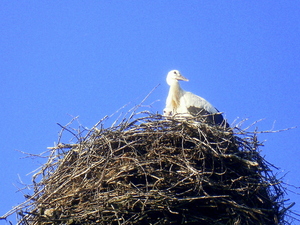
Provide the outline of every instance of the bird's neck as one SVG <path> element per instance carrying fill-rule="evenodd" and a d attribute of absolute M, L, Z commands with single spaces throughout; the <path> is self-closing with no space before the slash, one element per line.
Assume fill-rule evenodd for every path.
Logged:
<path fill-rule="evenodd" d="M 181 89 L 182 90 L 180 86 L 178 80 L 177 82 L 173 82 L 170 86 L 170 92 L 172 89 L 173 93 L 177 92 L 176 93 L 180 94 Z"/>
<path fill-rule="evenodd" d="M 170 100 L 172 102 L 170 102 L 172 106 L 172 108 L 176 110 L 178 107 L 180 103 L 180 99 L 182 91 L 182 90 L 178 82 L 173 82 L 171 86 L 170 84 L 169 96 L 171 97 Z"/>

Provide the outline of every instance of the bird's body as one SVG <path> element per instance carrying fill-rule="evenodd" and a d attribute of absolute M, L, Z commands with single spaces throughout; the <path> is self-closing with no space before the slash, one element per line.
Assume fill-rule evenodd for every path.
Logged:
<path fill-rule="evenodd" d="M 189 81 L 181 75 L 179 71 L 173 70 L 168 73 L 167 78 L 167 82 L 170 87 L 168 95 L 166 102 L 166 106 L 164 110 L 164 116 L 173 116 L 177 114 L 181 114 L 186 116 L 207 115 L 207 120 L 215 124 L 220 124 L 225 123 L 222 115 L 217 113 L 220 112 L 214 107 L 205 99 L 190 92 L 185 91 L 181 88 L 179 84 L 178 80 Z"/>

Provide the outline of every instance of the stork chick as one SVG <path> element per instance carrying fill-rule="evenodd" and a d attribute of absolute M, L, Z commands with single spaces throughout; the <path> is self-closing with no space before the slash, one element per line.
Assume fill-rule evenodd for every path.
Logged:
<path fill-rule="evenodd" d="M 223 118 L 222 114 L 215 114 L 220 112 L 214 107 L 205 99 L 190 92 L 184 91 L 180 86 L 178 81 L 189 81 L 188 79 L 181 75 L 178 70 L 171 70 L 168 74 L 166 79 L 167 83 L 170 87 L 168 95 L 166 101 L 166 106 L 164 110 L 164 116 L 173 116 L 177 114 L 182 114 L 187 116 L 204 115 L 208 115 L 207 118 L 208 121 L 220 125 L 226 123 L 227 128 L 229 126 Z"/>

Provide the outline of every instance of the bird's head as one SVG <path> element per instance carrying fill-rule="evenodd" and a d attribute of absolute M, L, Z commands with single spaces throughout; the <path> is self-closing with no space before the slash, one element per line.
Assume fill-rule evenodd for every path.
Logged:
<path fill-rule="evenodd" d="M 178 82 L 179 80 L 188 81 L 189 81 L 188 79 L 182 76 L 178 70 L 171 70 L 168 74 L 166 80 L 168 84 L 168 85 L 172 85 L 174 82 Z"/>
<path fill-rule="evenodd" d="M 166 107 L 163 111 L 163 116 L 172 116 L 173 114 L 173 110 L 170 108 Z"/>

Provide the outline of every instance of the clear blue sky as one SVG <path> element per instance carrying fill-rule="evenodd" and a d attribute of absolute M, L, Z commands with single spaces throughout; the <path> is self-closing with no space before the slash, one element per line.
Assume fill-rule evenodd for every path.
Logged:
<path fill-rule="evenodd" d="M 0 4 L 0 114 L 1 120 L 0 207 L 0 216 L 24 200 L 21 192 L 16 193 L 17 187 L 22 188 L 19 178 L 25 183 L 30 183 L 31 175 L 26 175 L 42 164 L 44 159 L 26 158 L 16 150 L 37 154 L 41 153 L 56 142 L 60 128 L 56 123 L 66 124 L 75 116 L 79 116 L 81 124 L 90 128 L 103 117 L 111 114 L 128 102 L 133 106 L 139 103 L 157 84 L 161 84 L 144 104 L 153 106 L 147 110 L 162 112 L 168 90 L 165 78 L 168 71 L 176 68 L 191 81 L 182 83 L 183 88 L 205 98 L 226 115 L 230 123 L 236 119 L 240 120 L 248 118 L 245 126 L 259 119 L 266 119 L 256 125 L 259 130 L 282 129 L 300 125 L 299 115 L 300 109 L 300 1 L 220 1 L 155 1 L 69 1 L 13 1 L 3 0 Z M 260 141 L 267 140 L 261 154 L 270 162 L 280 168 L 277 172 L 279 177 L 285 175 L 284 182 L 300 187 L 299 170 L 299 160 L 300 132 L 298 128 L 286 132 L 260 135 Z M 286 198 L 297 203 L 293 210 L 300 213 L 300 196 L 289 192 Z"/>

